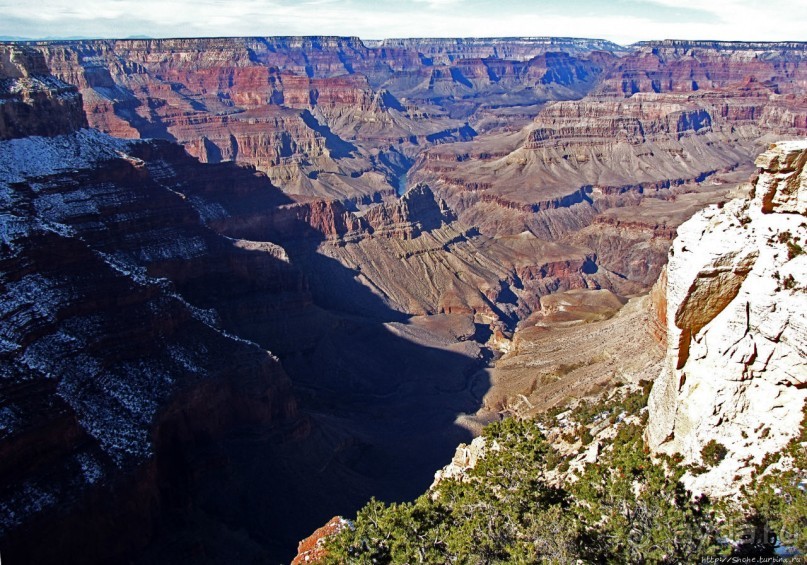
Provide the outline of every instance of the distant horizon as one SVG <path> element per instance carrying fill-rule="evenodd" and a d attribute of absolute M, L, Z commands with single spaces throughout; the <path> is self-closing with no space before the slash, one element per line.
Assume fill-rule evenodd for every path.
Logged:
<path fill-rule="evenodd" d="M 672 37 L 645 39 L 626 44 L 612 41 L 603 37 L 563 36 L 521 36 L 517 35 L 505 36 L 408 36 L 386 37 L 363 37 L 352 35 L 314 34 L 273 34 L 269 35 L 210 35 L 188 36 L 151 36 L 139 35 L 123 37 L 79 36 L 51 37 L 24 37 L 0 35 L 0 42 L 58 42 L 81 41 L 129 41 L 215 39 L 257 38 L 321 38 L 358 39 L 363 42 L 379 42 L 401 40 L 450 40 L 454 39 L 471 40 L 520 40 L 559 39 L 593 41 L 600 41 L 626 48 L 643 43 L 679 42 L 692 43 L 734 43 L 741 44 L 748 43 L 777 44 L 798 43 L 807 45 L 807 40 L 752 40 L 740 39 L 726 40 L 710 38 L 680 38 Z"/>
<path fill-rule="evenodd" d="M 807 42 L 807 13 L 801 0 L 781 0 L 761 7 L 756 0 L 540 0 L 511 0 L 505 3 L 488 0 L 231 0 L 42 0 L 36 3 L 21 3 L 16 0 L 0 0 L 0 37 L 7 41 L 59 41 L 81 39 L 153 39 L 219 37 L 317 36 L 359 37 L 365 40 L 412 38 L 449 38 L 564 37 L 604 39 L 622 46 L 674 37 L 690 41 Z"/>

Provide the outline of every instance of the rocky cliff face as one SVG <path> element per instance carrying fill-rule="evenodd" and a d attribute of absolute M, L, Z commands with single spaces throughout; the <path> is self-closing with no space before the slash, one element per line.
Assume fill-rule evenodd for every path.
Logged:
<path fill-rule="evenodd" d="M 88 124 L 83 111 L 81 98 L 76 87 L 60 81 L 51 76 L 44 59 L 40 53 L 30 48 L 21 46 L 0 46 L 0 140 L 23 137 L 31 135 L 56 135 L 70 132 Z"/>
<path fill-rule="evenodd" d="M 714 440 L 726 447 L 727 455 L 717 466 L 687 480 L 692 488 L 718 494 L 729 494 L 766 454 L 780 449 L 798 433 L 805 397 L 804 384 L 807 380 L 807 327 L 803 316 L 806 306 L 807 254 L 803 253 L 807 235 L 807 142 L 778 142 L 755 161 L 760 170 L 751 199 L 736 199 L 719 208 L 709 207 L 681 226 L 670 253 L 666 276 L 666 315 L 668 347 L 666 365 L 653 388 L 649 403 L 650 415 L 647 437 L 652 448 L 667 453 L 682 453 L 685 463 L 701 463 L 703 446 Z"/>
<path fill-rule="evenodd" d="M 86 128 L 79 92 L 49 75 L 40 52 L 17 47 L 0 49 L 2 84 L 12 92 L 0 105 L 3 116 L 0 144 L 0 507 L 0 543 L 5 558 L 43 562 L 101 562 L 129 557 L 161 531 L 172 529 L 168 517 L 197 500 L 198 485 L 209 473 L 197 470 L 190 480 L 187 461 L 230 437 L 235 429 L 274 430 L 287 439 L 305 437 L 309 421 L 299 414 L 289 379 L 275 355 L 242 337 L 257 334 L 248 324 L 261 326 L 263 339 L 290 308 L 299 312 L 311 304 L 301 275 L 278 245 L 225 238 L 202 223 L 221 212 L 179 192 L 228 182 L 242 192 L 259 191 L 267 208 L 288 200 L 265 179 L 232 165 L 203 167 L 178 147 L 164 142 L 127 142 Z"/>
<path fill-rule="evenodd" d="M 49 138 L 33 137 L 0 142 L 0 181 L 2 185 L 0 277 L 2 342 L 2 415 L 0 419 L 3 487 L 0 496 L 3 517 L 0 527 L 4 556 L 45 562 L 114 559 L 152 538 L 163 511 L 187 503 L 188 483 L 181 473 L 181 459 L 196 443 L 220 439 L 239 426 L 296 426 L 301 424 L 288 378 L 276 358 L 255 344 L 233 336 L 239 303 L 264 316 L 279 293 L 300 291 L 299 274 L 289 267 L 277 249 L 242 246 L 205 228 L 190 202 L 166 187 L 169 179 L 148 169 L 164 170 L 177 154 L 161 153 L 159 145 L 143 149 L 88 129 Z M 90 534 L 100 540 L 88 553 L 80 547 Z M 58 531 L 49 544 L 41 544 L 42 531 Z M 220 318 L 216 310 L 227 302 L 231 309 Z"/>

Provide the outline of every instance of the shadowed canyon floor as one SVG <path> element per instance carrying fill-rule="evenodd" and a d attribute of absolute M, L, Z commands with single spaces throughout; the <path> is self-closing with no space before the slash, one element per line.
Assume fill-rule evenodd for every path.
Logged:
<path fill-rule="evenodd" d="M 118 500 L 120 515 L 150 513 L 154 522 L 143 524 L 145 537 L 160 531 L 159 553 L 167 563 L 200 554 L 221 561 L 234 549 L 245 555 L 287 557 L 299 534 L 340 509 L 357 507 L 372 493 L 391 499 L 408 499 L 430 482 L 433 470 L 468 433 L 454 425 L 455 415 L 477 409 L 472 378 L 484 358 L 470 317 L 442 316 L 409 325 L 401 313 L 389 310 L 357 282 L 341 288 L 371 308 L 374 318 L 322 309 L 308 292 L 303 276 L 277 245 L 224 237 L 202 226 L 191 203 L 212 179 L 226 177 L 249 196 L 264 200 L 263 211 L 286 199 L 264 179 L 227 164 L 211 171 L 167 144 L 125 143 L 84 131 L 51 139 L 10 141 L 3 149 L 33 152 L 57 144 L 74 156 L 65 168 L 31 163 L 5 171 L 13 206 L 4 210 L 10 219 L 32 210 L 7 238 L 7 261 L 28 263 L 27 269 L 9 266 L 4 270 L 7 369 L 4 384 L 8 461 L 26 462 L 28 472 L 19 476 L 19 467 L 7 467 L 3 504 L 17 507 L 17 518 L 3 524 L 10 534 L 7 554 L 31 550 L 45 560 L 58 558 L 49 547 L 34 550 L 18 527 L 26 520 L 52 519 L 43 512 L 67 495 L 53 481 L 54 474 L 82 494 L 113 478 L 116 467 L 133 468 L 152 460 L 154 476 L 139 479 L 139 488 L 150 492 L 148 501 Z M 91 434 L 70 440 L 86 447 L 43 453 L 29 444 L 42 419 L 26 423 L 13 415 L 30 414 L 34 403 L 67 402 L 67 406 L 50 416 L 74 419 Z M 222 370 L 240 391 L 232 400 L 193 384 L 200 377 L 219 381 Z M 225 369 L 235 358 L 228 348 L 242 349 L 254 356 Z M 96 548 L 99 560 L 127 549 L 122 546 Z M 226 405 L 242 412 L 230 423 L 223 414 L 210 418 Z M 49 253 L 61 253 L 67 261 L 44 267 Z M 28 312 L 47 312 L 48 320 L 26 322 Z M 178 407 L 165 411 L 162 398 L 173 398 Z M 175 392 L 178 385 L 194 398 L 191 402 Z M 128 225 L 132 217 L 149 218 L 150 222 Z M 255 343 L 271 348 L 279 358 L 267 355 Z M 38 357 L 40 351 L 51 352 L 48 362 Z"/>
<path fill-rule="evenodd" d="M 0 44 L 0 534 L 2 555 L 48 562 L 228 562 L 289 560 L 297 541 L 335 514 L 350 515 L 370 497 L 405 501 L 423 492 L 460 442 L 467 442 L 484 423 L 508 414 L 530 415 L 565 400 L 657 374 L 664 351 L 659 297 L 647 295 L 665 264 L 678 226 L 703 207 L 742 194 L 758 150 L 772 139 L 807 135 L 805 44 L 732 44 L 661 42 L 624 48 L 598 40 L 386 40 L 323 37 L 89 41 Z M 58 532 L 44 545 L 41 532 Z"/>

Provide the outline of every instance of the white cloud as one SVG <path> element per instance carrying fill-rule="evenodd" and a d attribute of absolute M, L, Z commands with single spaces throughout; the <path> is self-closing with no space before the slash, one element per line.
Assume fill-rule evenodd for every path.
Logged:
<path fill-rule="evenodd" d="M 649 3 L 671 8 L 700 10 L 712 13 L 722 23 L 718 26 L 710 26 L 701 37 L 705 39 L 740 40 L 783 40 L 804 41 L 807 37 L 807 7 L 804 0 L 776 0 L 764 3 L 757 0 L 643 0 Z M 680 32 L 686 34 L 686 29 Z M 690 34 L 685 37 L 695 37 Z"/>
<path fill-rule="evenodd" d="M 462 0 L 412 0 L 418 4 L 427 4 L 430 8 L 435 9 L 443 8 L 449 6 L 453 6 L 459 4 Z"/>

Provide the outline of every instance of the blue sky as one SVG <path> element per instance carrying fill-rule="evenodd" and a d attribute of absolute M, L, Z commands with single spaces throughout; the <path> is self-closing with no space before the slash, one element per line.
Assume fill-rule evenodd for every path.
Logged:
<path fill-rule="evenodd" d="M 640 40 L 666 38 L 775 41 L 780 40 L 807 41 L 807 0 L 591 0 L 247 0 L 40 0 L 36 1 L 0 0 L 0 35 L 32 38 L 85 36 L 94 37 L 122 37 L 137 36 L 170 37 L 264 35 L 354 35 L 367 39 L 390 37 L 552 36 L 598 37 L 625 44 Z"/>

